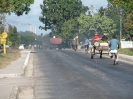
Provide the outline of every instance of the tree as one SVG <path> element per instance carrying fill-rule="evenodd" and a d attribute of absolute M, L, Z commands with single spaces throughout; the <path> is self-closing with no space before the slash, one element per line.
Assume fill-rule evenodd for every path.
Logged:
<path fill-rule="evenodd" d="M 23 14 L 23 13 L 28 14 L 28 13 L 30 10 L 30 5 L 34 3 L 34 0 L 0 0 L 0 13 L 11 13 L 12 12 L 19 16 Z"/>
<path fill-rule="evenodd" d="M 80 33 L 84 33 L 84 34 L 88 36 L 86 37 L 92 37 L 94 34 L 94 32 L 97 32 L 102 35 L 105 31 L 109 36 L 113 35 L 116 31 L 116 24 L 113 23 L 115 22 L 111 19 L 105 16 L 102 16 L 102 18 L 99 14 L 95 14 L 93 17 L 84 15 L 85 14 L 81 14 L 81 15 L 78 19 L 80 26 L 80 31 L 81 29 Z"/>
<path fill-rule="evenodd" d="M 23 44 L 25 44 L 25 46 L 29 46 L 30 44 L 33 45 L 36 43 L 35 38 L 36 37 L 37 37 L 34 33 L 27 31 L 23 32 L 19 32 L 20 39 L 20 43 Z"/>
<path fill-rule="evenodd" d="M 64 23 L 65 22 L 70 19 L 73 19 L 79 16 L 80 16 L 81 13 L 85 13 L 88 9 L 88 7 L 87 6 L 83 6 L 81 0 L 43 0 L 43 4 L 41 5 L 40 6 L 41 10 L 42 10 L 40 18 L 39 16 L 40 23 L 41 21 L 44 25 L 45 23 L 45 26 L 40 26 L 40 29 L 44 29 L 44 30 L 56 28 L 56 29 L 58 33 L 61 32 L 61 28 Z"/>
<path fill-rule="evenodd" d="M 126 32 L 127 30 L 128 35 L 130 35 L 130 39 L 131 37 L 133 41 L 133 13 L 131 13 L 127 15 L 126 20 L 124 25 Z"/>
<path fill-rule="evenodd" d="M 13 33 L 13 29 L 12 25 L 9 24 L 8 29 L 9 31 L 8 32 L 9 34 Z"/>
<path fill-rule="evenodd" d="M 126 38 L 128 36 L 126 35 L 130 35 L 126 32 L 128 31 L 125 31 L 124 26 L 125 20 L 126 22 L 126 17 L 129 12 L 129 11 L 120 7 L 116 5 L 113 5 L 109 3 L 107 7 L 107 8 L 102 9 L 100 8 L 98 12 L 99 13 L 101 13 L 99 14 L 103 16 L 103 13 L 100 12 L 105 12 L 105 16 L 106 16 L 111 19 L 115 22 L 117 31 L 116 32 L 115 34 L 119 36 L 118 37 L 120 36 L 119 32 L 120 34 L 120 22 L 121 24 L 122 38 Z M 120 20 L 120 19 L 122 19 L 121 23 Z"/>
<path fill-rule="evenodd" d="M 123 8 L 128 9 L 130 11 L 132 11 L 133 9 L 133 0 L 107 0 L 114 5 L 118 5 Z"/>
<path fill-rule="evenodd" d="M 67 43 L 71 42 L 74 37 L 75 39 L 75 37 L 77 33 L 77 23 L 78 25 L 77 21 L 78 23 L 77 19 L 69 19 L 68 21 L 64 22 L 64 23 L 61 28 L 62 33 L 60 35 L 63 39 L 63 43 Z"/>
<path fill-rule="evenodd" d="M 20 42 L 20 40 L 17 30 L 18 29 L 14 26 L 12 31 L 10 31 L 8 39 L 10 43 L 11 41 L 12 45 L 12 46 L 16 47 L 19 46 Z"/>

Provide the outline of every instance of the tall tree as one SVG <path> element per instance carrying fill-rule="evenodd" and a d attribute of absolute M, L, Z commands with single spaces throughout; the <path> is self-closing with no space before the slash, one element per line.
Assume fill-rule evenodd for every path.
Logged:
<path fill-rule="evenodd" d="M 88 9 L 88 7 L 83 5 L 82 4 L 81 0 L 43 0 L 43 4 L 41 6 L 40 4 L 41 10 L 42 10 L 41 15 L 39 19 L 43 24 L 45 24 L 44 26 L 40 26 L 41 29 L 46 29 L 44 30 L 50 29 L 54 28 L 52 27 L 56 28 L 57 32 L 61 32 L 61 28 L 64 23 L 65 22 L 70 19 L 73 19 L 79 16 L 80 16 L 81 13 L 85 13 Z"/>
<path fill-rule="evenodd" d="M 0 0 L 0 13 L 11 13 L 12 12 L 19 16 L 23 14 L 23 13 L 28 14 L 28 13 L 30 10 L 30 5 L 34 3 L 34 0 Z"/>

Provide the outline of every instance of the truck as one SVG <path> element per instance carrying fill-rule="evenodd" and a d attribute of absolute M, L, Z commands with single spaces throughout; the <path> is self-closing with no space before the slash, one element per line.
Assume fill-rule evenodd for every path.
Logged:
<path fill-rule="evenodd" d="M 62 49 L 62 38 L 58 37 L 59 38 L 50 38 L 50 49 Z"/>

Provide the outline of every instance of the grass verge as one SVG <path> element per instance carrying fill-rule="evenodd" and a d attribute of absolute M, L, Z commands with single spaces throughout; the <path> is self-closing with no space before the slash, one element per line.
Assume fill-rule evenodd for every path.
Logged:
<path fill-rule="evenodd" d="M 0 54 L 0 69 L 4 68 L 10 64 L 12 63 L 10 62 L 17 60 L 21 55 L 19 49 L 11 49 L 6 51 L 8 52 L 5 54 L 2 52 Z"/>
<path fill-rule="evenodd" d="M 117 51 L 121 54 L 125 54 L 126 55 L 133 56 L 133 48 L 121 48 Z"/>

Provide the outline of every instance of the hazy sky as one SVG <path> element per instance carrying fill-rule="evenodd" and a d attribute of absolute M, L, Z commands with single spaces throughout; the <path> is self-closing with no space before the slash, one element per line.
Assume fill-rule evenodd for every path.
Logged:
<path fill-rule="evenodd" d="M 10 24 L 11 24 L 17 27 L 18 31 L 29 31 L 30 29 L 30 23 L 32 26 L 36 26 L 36 33 L 39 34 L 43 33 L 44 34 L 49 33 L 49 31 L 41 30 L 39 28 L 40 25 L 44 26 L 43 25 L 39 20 L 40 12 L 41 14 L 40 4 L 42 4 L 43 0 L 35 0 L 35 3 L 31 5 L 31 10 L 29 14 L 27 15 L 19 16 L 19 17 L 15 15 L 8 16 L 7 19 L 7 23 Z M 107 5 L 107 0 L 94 0 L 96 1 L 92 0 L 81 0 L 84 5 L 92 8 L 93 5 L 93 10 L 95 13 L 97 8 L 98 10 L 101 6 L 106 7 Z"/>

